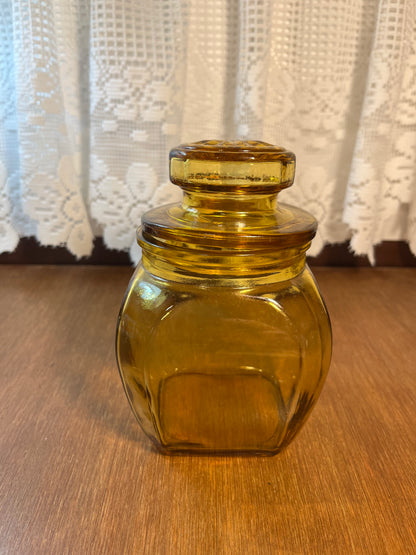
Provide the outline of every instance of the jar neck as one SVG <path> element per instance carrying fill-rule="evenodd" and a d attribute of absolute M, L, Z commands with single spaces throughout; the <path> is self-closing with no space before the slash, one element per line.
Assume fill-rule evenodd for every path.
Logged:
<path fill-rule="evenodd" d="M 203 283 L 209 282 L 211 285 L 243 288 L 254 284 L 258 285 L 286 281 L 294 278 L 304 270 L 306 259 L 306 251 L 310 245 L 308 244 L 301 248 L 297 247 L 275 252 L 244 254 L 228 252 L 220 254 L 186 250 L 181 248 L 166 248 L 145 243 L 141 243 L 143 249 L 142 254 L 142 263 L 146 270 L 156 277 L 167 281 Z"/>

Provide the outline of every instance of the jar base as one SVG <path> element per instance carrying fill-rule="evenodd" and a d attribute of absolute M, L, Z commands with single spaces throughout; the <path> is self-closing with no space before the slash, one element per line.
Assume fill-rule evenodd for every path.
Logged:
<path fill-rule="evenodd" d="M 284 451 L 287 446 L 280 447 L 274 450 L 265 450 L 257 449 L 250 450 L 210 449 L 204 449 L 199 447 L 179 446 L 164 446 L 154 442 L 153 444 L 157 452 L 164 456 L 175 457 L 185 456 L 206 457 L 241 457 L 245 458 L 254 457 L 272 457 Z"/>

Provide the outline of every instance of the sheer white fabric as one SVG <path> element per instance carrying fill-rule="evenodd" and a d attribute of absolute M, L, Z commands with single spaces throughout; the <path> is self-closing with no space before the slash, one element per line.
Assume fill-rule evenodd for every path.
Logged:
<path fill-rule="evenodd" d="M 34 235 L 44 245 L 64 245 L 78 257 L 91 253 L 94 235 L 103 235 L 107 247 L 130 250 L 135 259 L 135 229 L 143 212 L 152 206 L 178 199 L 181 192 L 168 181 L 168 150 L 180 142 L 211 138 L 253 138 L 283 145 L 297 153 L 297 175 L 294 187 L 280 194 L 282 200 L 310 210 L 321 224 L 311 252 L 316 255 L 324 244 L 350 239 L 353 251 L 373 257 L 373 246 L 384 239 L 406 239 L 416 254 L 416 4 L 411 0 L 240 0 L 150 0 L 142 3 L 135 0 L 0 0 L 0 251 L 14 250 L 20 237 Z"/>

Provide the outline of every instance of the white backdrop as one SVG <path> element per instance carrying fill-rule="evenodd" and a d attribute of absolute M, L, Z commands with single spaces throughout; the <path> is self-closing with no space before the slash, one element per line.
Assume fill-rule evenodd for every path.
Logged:
<path fill-rule="evenodd" d="M 297 175 L 294 186 L 281 194 L 281 199 L 311 211 L 319 220 L 319 232 L 310 252 L 317 254 L 324 244 L 350 239 L 353 252 L 373 256 L 373 246 L 384 239 L 405 239 L 416 254 L 416 2 L 409 0 L 152 0 L 0 0 L 0 251 L 14 250 L 21 236 L 35 235 L 43 245 L 64 245 L 78 257 L 90 254 L 94 235 L 103 235 L 107 247 L 130 250 L 135 258 L 134 236 L 141 214 L 152 206 L 180 198 L 180 191 L 168 182 L 168 149 L 182 142 L 211 138 L 252 138 L 286 146 L 297 154 Z"/>

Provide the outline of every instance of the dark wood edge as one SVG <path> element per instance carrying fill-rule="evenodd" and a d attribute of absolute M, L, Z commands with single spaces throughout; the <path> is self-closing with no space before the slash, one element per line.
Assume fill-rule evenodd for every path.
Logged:
<path fill-rule="evenodd" d="M 91 256 L 78 259 L 64 247 L 46 247 L 41 245 L 33 238 L 22 238 L 14 252 L 0 254 L 0 264 L 59 264 L 102 265 L 115 265 L 126 266 L 131 264 L 128 252 L 107 249 L 101 237 L 94 240 L 94 248 Z M 348 241 L 340 244 L 327 245 L 317 257 L 308 257 L 308 263 L 312 266 L 371 266 L 367 256 L 356 256 L 350 251 Z M 416 258 L 411 252 L 407 243 L 403 241 L 386 241 L 375 247 L 376 266 L 409 267 L 416 267 Z"/>

